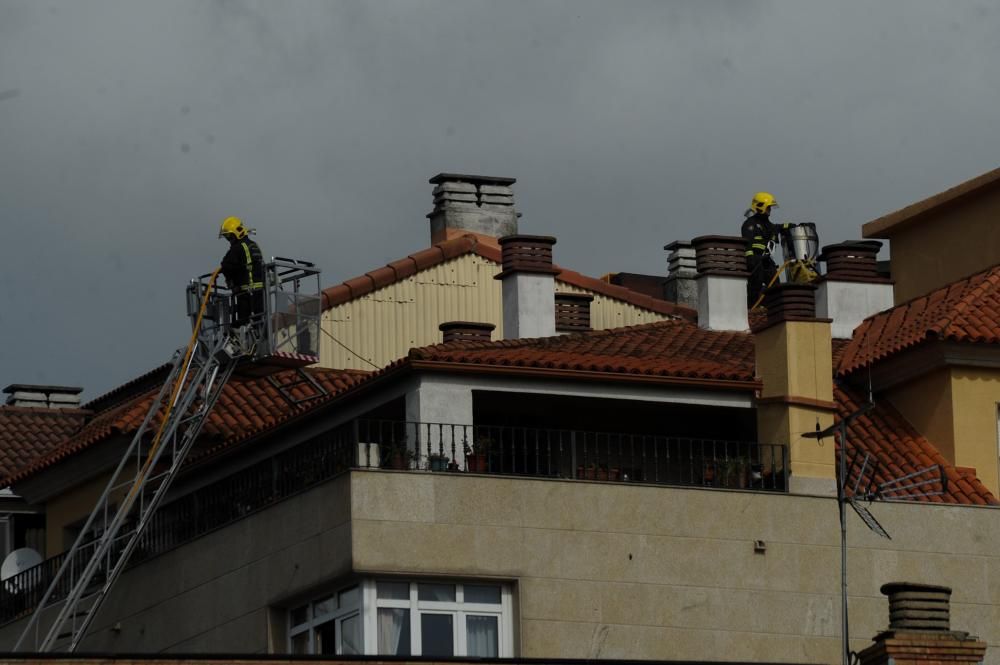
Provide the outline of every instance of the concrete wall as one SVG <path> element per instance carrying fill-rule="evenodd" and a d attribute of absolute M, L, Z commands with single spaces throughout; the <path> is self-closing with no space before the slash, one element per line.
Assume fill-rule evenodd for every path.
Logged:
<path fill-rule="evenodd" d="M 997 220 L 1000 209 L 1000 189 L 995 188 L 964 203 L 937 212 L 928 218 L 896 231 L 891 231 L 891 271 L 895 282 L 894 295 L 897 304 L 918 296 L 961 278 L 1000 263 L 1000 225 Z"/>
<path fill-rule="evenodd" d="M 409 348 L 441 343 L 441 334 L 437 327 L 442 322 L 460 320 L 494 323 L 493 339 L 503 339 L 501 282 L 493 277 L 501 271 L 498 264 L 474 254 L 468 254 L 420 272 L 402 281 L 325 311 L 321 319 L 324 328 L 345 345 L 374 364 L 382 366 L 405 355 Z M 557 281 L 555 290 L 595 295 L 591 307 L 592 327 L 602 329 L 659 321 L 669 317 L 599 294 Z M 321 335 L 321 366 L 339 368 L 371 369 L 371 365 L 336 344 L 327 335 Z"/>
<path fill-rule="evenodd" d="M 839 535 L 835 500 L 827 498 L 562 481 L 488 478 L 442 474 L 356 474 L 352 487 L 352 540 L 354 568 L 357 572 L 504 577 L 516 581 L 520 657 L 734 660 L 825 663 L 839 662 Z M 878 589 L 885 581 L 908 580 L 953 586 L 952 626 L 978 634 L 990 644 L 986 662 L 1000 661 L 1000 510 L 932 505 L 880 504 L 872 510 L 894 538 L 890 541 L 879 539 L 850 514 L 849 563 L 853 648 L 860 651 L 888 621 L 887 602 Z M 766 541 L 766 554 L 754 554 L 753 540 Z"/>
<path fill-rule="evenodd" d="M 839 659 L 839 548 L 836 503 L 828 498 L 573 481 L 488 477 L 449 473 L 355 471 L 132 569 L 122 578 L 84 646 L 87 651 L 206 653 L 257 653 L 284 648 L 283 609 L 351 573 L 479 577 L 509 580 L 514 588 L 516 654 L 525 657 L 675 659 L 833 663 Z M 887 604 L 878 587 L 887 581 L 906 580 L 953 586 L 952 627 L 977 634 L 990 644 L 987 663 L 1000 662 L 1000 511 L 985 508 L 878 504 L 872 509 L 894 540 L 880 540 L 850 514 L 849 555 L 853 649 L 862 649 L 887 622 Z M 0 652 L 12 644 L 20 624 L 0 628 Z M 766 541 L 766 554 L 754 553 L 753 540 Z"/>
<path fill-rule="evenodd" d="M 945 458 L 959 466 L 974 467 L 980 480 L 996 495 L 1000 491 L 1000 470 L 998 466 L 998 436 L 997 405 L 1000 401 L 1000 373 L 993 369 L 966 367 L 945 367 L 893 387 L 887 393 L 888 399 L 915 428 L 936 446 Z"/>

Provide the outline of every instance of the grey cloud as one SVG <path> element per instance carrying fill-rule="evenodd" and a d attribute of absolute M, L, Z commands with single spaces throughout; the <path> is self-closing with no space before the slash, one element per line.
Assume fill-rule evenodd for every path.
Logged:
<path fill-rule="evenodd" d="M 41 2 L 5 0 L 0 6 L 0 222 L 4 236 L 0 303 L 5 344 L 0 345 L 0 380 L 82 384 L 90 397 L 164 360 L 187 337 L 182 294 L 187 278 L 211 270 L 224 249 L 215 232 L 222 217 L 239 213 L 255 228 L 266 253 L 314 258 L 332 284 L 427 245 L 428 177 L 442 170 L 513 175 L 524 231 L 556 234 L 558 261 L 594 275 L 616 270 L 664 272 L 663 243 L 708 232 L 734 233 L 750 193 L 772 189 L 790 220 L 818 222 L 824 242 L 857 237 L 862 222 L 996 166 L 995 110 L 1000 99 L 995 80 L 1000 17 L 990 4 L 917 2 L 483 2 L 455 1 L 339 2 Z"/>

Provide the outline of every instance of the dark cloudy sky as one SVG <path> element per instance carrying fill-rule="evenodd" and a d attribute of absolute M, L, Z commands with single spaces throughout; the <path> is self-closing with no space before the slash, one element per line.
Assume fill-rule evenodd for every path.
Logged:
<path fill-rule="evenodd" d="M 558 262 L 596 276 L 608 271 L 665 272 L 664 243 L 705 233 L 735 233 L 752 191 L 768 188 L 782 203 L 780 219 L 817 222 L 825 243 L 858 237 L 861 223 L 997 166 L 1000 161 L 1000 10 L 995 2 L 733 2 L 433 1 L 216 2 L 0 0 L 0 381 L 83 385 L 88 399 L 167 359 L 188 333 L 182 293 L 188 277 L 212 270 L 226 247 L 215 235 L 222 217 L 241 214 L 254 227 L 266 254 L 309 257 L 322 265 L 328 285 L 427 246 L 432 175 L 445 170 L 513 177 L 524 232 L 556 235 Z"/>

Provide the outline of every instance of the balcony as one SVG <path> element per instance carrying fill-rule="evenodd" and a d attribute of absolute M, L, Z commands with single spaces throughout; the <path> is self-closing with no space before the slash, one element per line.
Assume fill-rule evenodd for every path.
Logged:
<path fill-rule="evenodd" d="M 747 442 L 654 435 L 526 427 L 447 424 L 363 419 L 352 421 L 164 505 L 154 515 L 128 565 L 135 565 L 304 491 L 353 468 L 514 476 L 613 483 L 635 483 L 722 489 L 784 492 L 787 485 L 787 450 L 784 446 Z M 0 625 L 28 615 L 38 603 L 64 560 L 65 552 L 6 580 L 0 587 Z M 57 595 L 68 593 L 70 578 L 66 582 Z M 96 537 L 82 547 L 95 547 Z M 94 584 L 104 583 L 99 572 Z"/>

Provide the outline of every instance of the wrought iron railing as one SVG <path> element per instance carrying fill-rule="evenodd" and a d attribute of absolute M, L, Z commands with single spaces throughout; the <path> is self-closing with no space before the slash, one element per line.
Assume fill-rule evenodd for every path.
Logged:
<path fill-rule="evenodd" d="M 615 482 L 631 482 L 723 488 L 783 491 L 787 485 L 787 454 L 785 446 L 733 441 L 654 435 L 539 428 L 422 423 L 381 420 L 355 420 L 163 505 L 153 516 L 128 564 L 140 563 L 330 479 L 352 467 L 510 475 Z M 27 615 L 37 605 L 66 556 L 62 553 L 0 583 L 0 625 Z M 64 589 L 55 591 L 58 598 L 69 591 L 75 574 L 64 577 Z M 99 573 L 93 584 L 104 584 Z"/>
<path fill-rule="evenodd" d="M 783 491 L 787 485 L 787 453 L 785 446 L 753 442 L 656 435 L 510 426 L 496 426 L 406 422 L 383 420 L 361 420 L 357 422 L 358 448 L 358 466 L 527 476 L 778 491 Z"/>

